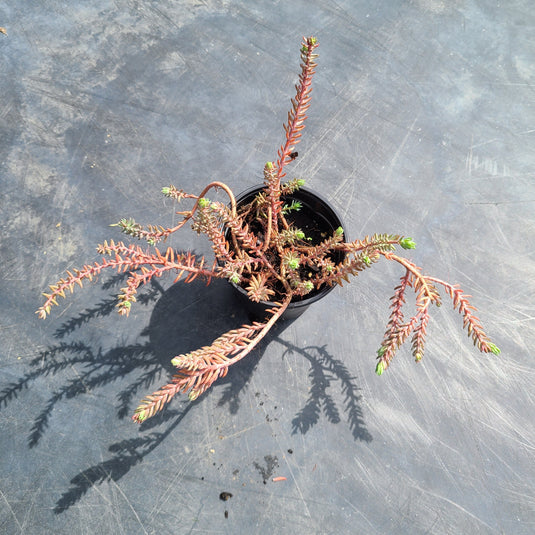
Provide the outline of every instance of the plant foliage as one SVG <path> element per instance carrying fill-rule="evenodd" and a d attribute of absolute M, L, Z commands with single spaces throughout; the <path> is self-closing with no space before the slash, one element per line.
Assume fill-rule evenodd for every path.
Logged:
<path fill-rule="evenodd" d="M 377 357 L 376 373 L 380 375 L 388 368 L 396 351 L 410 338 L 413 356 L 417 362 L 423 357 L 431 306 L 442 304 L 438 289 L 442 288 L 451 299 L 454 307 L 463 317 L 463 325 L 480 352 L 498 354 L 499 350 L 487 337 L 468 298 L 458 286 L 424 274 L 419 267 L 395 253 L 396 248 L 411 249 L 415 247 L 413 239 L 393 234 L 378 234 L 350 242 L 344 241 L 344 230 L 339 228 L 316 244 L 299 228 L 294 227 L 288 215 L 301 209 L 299 203 L 285 204 L 284 197 L 293 193 L 303 186 L 304 180 L 283 181 L 286 166 L 296 158 L 295 148 L 300 140 L 311 99 L 311 84 L 316 65 L 318 43 L 314 37 L 303 38 L 301 50 L 301 71 L 284 129 L 285 139 L 277 154 L 277 161 L 264 164 L 264 188 L 251 202 L 239 207 L 230 188 L 221 182 L 211 182 L 197 196 L 171 186 L 162 189 L 163 194 L 179 203 L 190 200 L 192 206 L 179 212 L 183 219 L 175 226 L 141 225 L 132 219 L 121 219 L 116 225 L 128 236 L 146 241 L 153 250 L 120 241 L 105 241 L 96 248 L 102 259 L 69 272 L 44 294 L 45 301 L 36 313 L 44 320 L 58 301 L 86 281 L 91 281 L 107 268 L 128 274 L 126 284 L 120 291 L 117 307 L 119 314 L 128 316 L 140 286 L 169 272 L 175 275 L 174 283 L 182 279 L 187 283 L 201 277 L 209 284 L 212 278 L 223 278 L 242 286 L 251 300 L 273 302 L 266 318 L 223 334 L 210 345 L 171 359 L 178 370 L 171 382 L 142 399 L 133 416 L 134 421 L 142 422 L 156 413 L 178 393 L 188 393 L 190 400 L 196 399 L 218 379 L 226 375 L 230 366 L 250 353 L 282 315 L 291 302 L 325 286 L 341 285 L 383 258 L 401 265 L 404 272 L 391 300 L 391 313 Z M 210 262 L 189 252 L 180 253 L 171 248 L 161 249 L 155 246 L 183 227 L 189 222 L 193 230 L 209 238 L 215 259 Z M 403 311 L 406 293 L 410 288 L 416 295 L 415 314 L 406 320 Z M 219 189 L 228 196 L 229 204 L 210 200 L 206 195 Z M 336 253 L 343 253 L 339 262 Z"/>

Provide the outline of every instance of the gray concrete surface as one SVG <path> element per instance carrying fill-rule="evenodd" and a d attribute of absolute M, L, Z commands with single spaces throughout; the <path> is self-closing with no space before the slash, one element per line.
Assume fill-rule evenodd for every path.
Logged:
<path fill-rule="evenodd" d="M 0 68 L 0 394 L 0 532 L 10 534 L 360 533 L 365 534 L 530 534 L 535 532 L 534 394 L 535 296 L 535 17 L 531 2 L 475 0 L 233 2 L 214 0 L 151 1 L 147 0 L 41 1 L 0 2 Z M 503 349 L 500 358 L 477 353 L 461 328 L 461 318 L 448 304 L 434 311 L 425 359 L 418 365 L 404 348 L 381 379 L 374 374 L 374 358 L 388 318 L 388 300 L 401 273 L 382 263 L 270 337 L 261 348 L 194 404 L 177 398 L 162 415 L 139 427 L 128 419 L 138 400 L 168 379 L 170 357 L 203 344 L 244 321 L 225 284 L 174 286 L 169 278 L 150 288 L 127 321 L 112 312 L 118 282 L 105 278 L 75 295 L 44 323 L 35 316 L 41 293 L 65 271 L 95 258 L 95 244 L 120 235 L 108 225 L 128 215 L 142 222 L 172 222 L 174 209 L 158 192 L 169 183 L 195 192 L 209 180 L 220 179 L 238 192 L 261 181 L 263 162 L 275 158 L 298 70 L 298 50 L 302 35 L 317 35 L 320 55 L 309 118 L 291 175 L 305 178 L 309 186 L 330 199 L 342 215 L 352 237 L 387 231 L 413 236 L 419 247 L 409 256 L 429 273 L 460 284 L 472 296 L 490 336 Z M 209 253 L 207 243 L 186 232 L 173 245 Z M 233 493 L 228 501 L 219 500 L 222 491 Z"/>

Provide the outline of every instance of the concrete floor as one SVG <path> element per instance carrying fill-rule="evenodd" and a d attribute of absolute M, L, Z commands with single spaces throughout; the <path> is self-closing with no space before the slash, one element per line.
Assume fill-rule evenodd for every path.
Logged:
<path fill-rule="evenodd" d="M 151 1 L 147 0 L 40 1 L 18 0 L 0 5 L 0 93 L 0 303 L 0 452 L 0 532 L 8 534 L 356 533 L 375 534 L 530 534 L 535 532 L 535 451 L 534 398 L 535 297 L 535 17 L 531 2 L 475 0 L 229 2 L 220 0 Z M 412 236 L 419 246 L 407 256 L 431 274 L 458 283 L 469 293 L 489 334 L 502 350 L 501 357 L 478 354 L 463 331 L 461 317 L 447 304 L 433 312 L 426 355 L 418 365 L 405 347 L 382 378 L 374 375 L 375 355 L 388 319 L 388 300 L 402 273 L 383 263 L 336 291 L 293 323 L 278 328 L 256 352 L 195 403 L 176 398 L 163 414 L 138 427 L 128 418 L 142 396 L 168 381 L 172 356 L 208 343 L 223 332 L 246 321 L 225 284 L 172 285 L 172 277 L 150 287 L 127 321 L 114 313 L 116 279 L 89 284 L 43 322 L 34 315 L 42 293 L 67 270 L 96 259 L 95 244 L 122 237 L 110 224 L 124 217 L 166 225 L 175 221 L 174 206 L 158 193 L 169 183 L 196 193 L 211 179 L 223 180 L 238 192 L 261 181 L 264 162 L 275 159 L 297 73 L 301 36 L 316 35 L 320 54 L 308 122 L 291 173 L 331 200 L 354 238 L 382 231 Z M 206 254 L 210 245 L 186 231 L 172 245 Z M 220 500 L 221 491 L 234 495 L 227 501 Z"/>

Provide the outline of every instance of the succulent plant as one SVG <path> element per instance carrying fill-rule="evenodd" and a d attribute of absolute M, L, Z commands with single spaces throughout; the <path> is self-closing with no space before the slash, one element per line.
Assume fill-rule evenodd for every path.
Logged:
<path fill-rule="evenodd" d="M 326 286 L 341 285 L 384 258 L 401 266 L 403 274 L 391 300 L 391 311 L 385 334 L 377 353 L 376 373 L 380 375 L 388 368 L 396 351 L 410 338 L 413 356 L 417 362 L 423 358 L 431 305 L 441 306 L 438 288 L 442 288 L 451 299 L 454 307 L 463 316 L 463 325 L 480 352 L 498 354 L 500 350 L 487 337 L 468 298 L 458 286 L 424 274 L 418 266 L 395 252 L 398 247 L 405 250 L 415 249 L 414 239 L 393 234 L 378 234 L 347 242 L 341 227 L 322 239 L 314 240 L 292 222 L 291 214 L 300 210 L 300 203 L 294 200 L 288 204 L 285 200 L 305 185 L 302 179 L 284 180 L 286 166 L 294 160 L 311 99 L 311 83 L 316 65 L 318 41 L 313 37 L 303 38 L 301 49 L 301 72 L 286 124 L 284 142 L 278 151 L 276 161 L 265 163 L 263 188 L 252 201 L 240 206 L 230 188 L 222 182 L 211 182 L 197 194 L 187 193 L 171 185 L 162 189 L 164 195 L 182 204 L 189 201 L 192 206 L 179 212 L 183 219 L 175 226 L 141 225 L 132 219 L 122 219 L 116 224 L 124 234 L 146 242 L 152 249 L 113 240 L 104 242 L 96 248 L 102 259 L 69 272 L 44 294 L 45 302 L 36 312 L 45 319 L 60 298 L 109 269 L 128 274 L 126 284 L 119 295 L 117 306 L 119 314 L 128 316 L 139 287 L 167 273 L 175 273 L 175 282 L 182 280 L 187 283 L 201 277 L 208 283 L 214 278 L 224 278 L 244 288 L 252 301 L 270 301 L 273 305 L 267 310 L 265 318 L 226 332 L 208 346 L 171 358 L 178 370 L 171 382 L 143 399 L 132 418 L 141 423 L 156 413 L 179 392 L 187 392 L 192 401 L 204 392 L 218 379 L 226 375 L 230 366 L 250 353 L 281 317 L 291 302 L 311 294 Z M 210 241 L 215 259 L 211 262 L 190 252 L 179 252 L 169 247 L 162 251 L 156 246 L 188 223 L 197 233 L 206 235 Z M 416 294 L 415 313 L 407 321 L 403 313 L 406 293 L 410 289 Z M 213 201 L 207 196 L 217 190 L 224 192 L 229 202 Z"/>

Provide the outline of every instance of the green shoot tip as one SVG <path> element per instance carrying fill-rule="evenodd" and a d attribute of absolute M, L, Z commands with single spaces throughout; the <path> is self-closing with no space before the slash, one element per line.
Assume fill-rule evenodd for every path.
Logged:
<path fill-rule="evenodd" d="M 146 411 L 142 410 L 141 411 L 136 413 L 133 417 L 133 419 L 139 423 L 141 423 L 147 419 L 147 416 Z"/>
<path fill-rule="evenodd" d="M 402 238 L 399 243 L 403 249 L 415 249 L 416 245 L 416 243 L 412 238 L 406 237 L 407 238 Z"/>
<path fill-rule="evenodd" d="M 490 353 L 491 351 L 494 355 L 498 355 L 502 352 L 501 351 L 496 345 L 492 343 L 488 343 L 489 349 L 490 347 Z"/>
<path fill-rule="evenodd" d="M 377 364 L 375 372 L 378 376 L 381 376 L 385 370 L 386 369 L 383 361 L 379 361 Z"/>

